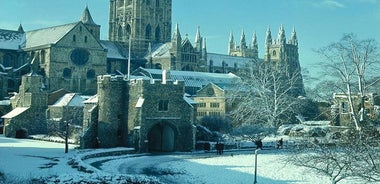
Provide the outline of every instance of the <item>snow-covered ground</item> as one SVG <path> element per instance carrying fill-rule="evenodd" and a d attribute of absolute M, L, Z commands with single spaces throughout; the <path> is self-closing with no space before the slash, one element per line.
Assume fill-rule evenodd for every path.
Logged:
<path fill-rule="evenodd" d="M 12 180 L 16 183 L 29 178 L 37 178 L 41 176 L 50 176 L 55 175 L 59 176 L 60 183 L 74 183 L 84 178 L 94 181 L 95 178 L 108 177 L 119 178 L 114 180 L 115 183 L 125 176 L 133 177 L 137 180 L 141 181 L 148 180 L 152 183 L 202 183 L 206 184 L 243 183 L 253 183 L 254 177 L 254 164 L 255 156 L 253 151 L 227 152 L 220 156 L 213 153 L 204 153 L 200 152 L 192 153 L 177 153 L 169 155 L 155 155 L 145 154 L 139 155 L 125 154 L 118 156 L 113 156 L 92 158 L 88 156 L 111 151 L 125 151 L 129 150 L 125 148 L 90 150 L 76 150 L 72 144 L 68 154 L 64 154 L 64 144 L 33 140 L 6 138 L 0 135 L 0 184 L 3 176 L 6 176 L 8 184 Z M 306 171 L 302 168 L 287 164 L 283 162 L 286 151 L 276 150 L 261 150 L 258 155 L 257 174 L 257 182 L 268 184 L 321 184 L 330 183 L 328 178 L 323 176 L 318 176 L 312 173 Z M 74 161 L 81 167 L 85 167 L 88 172 L 82 172 L 78 171 L 78 166 L 73 168 L 69 163 Z M 345 184 L 350 183 L 349 181 L 339 182 Z"/>

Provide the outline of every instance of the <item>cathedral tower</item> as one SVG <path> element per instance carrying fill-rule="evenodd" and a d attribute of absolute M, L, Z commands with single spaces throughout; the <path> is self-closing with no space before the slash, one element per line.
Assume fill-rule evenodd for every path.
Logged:
<path fill-rule="evenodd" d="M 127 46 L 130 41 L 132 52 L 137 55 L 137 57 L 141 56 L 147 52 L 149 43 L 163 43 L 171 41 L 171 28 L 172 0 L 144 0 L 146 1 L 138 0 L 110 0 L 109 34 L 109 41 L 116 41 L 125 43 Z"/>
<path fill-rule="evenodd" d="M 247 47 L 246 37 L 244 31 L 243 29 L 241 35 L 240 39 L 240 43 L 238 44 L 234 42 L 234 37 L 231 31 L 229 40 L 228 49 L 228 55 L 232 56 L 236 56 L 248 58 L 258 59 L 258 49 L 256 33 L 253 34 L 252 38 L 252 42 Z"/>
<path fill-rule="evenodd" d="M 291 93 L 296 96 L 301 95 L 305 95 L 305 94 L 299 59 L 298 45 L 298 41 L 294 27 L 290 38 L 291 39 L 287 40 L 285 35 L 285 31 L 282 24 L 279 29 L 278 35 L 276 40 L 272 39 L 270 28 L 268 27 L 266 35 L 264 61 L 267 62 L 271 62 L 286 67 L 282 69 L 285 76 L 291 77 L 292 76 L 296 76 L 296 80 L 294 86 L 294 88 Z"/>

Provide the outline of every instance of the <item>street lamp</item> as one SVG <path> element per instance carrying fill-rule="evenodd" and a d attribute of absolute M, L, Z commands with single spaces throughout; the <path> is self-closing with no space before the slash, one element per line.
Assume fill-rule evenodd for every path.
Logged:
<path fill-rule="evenodd" d="M 259 149 L 256 149 L 255 152 L 255 164 L 254 179 L 254 184 L 257 184 L 257 157 Z"/>

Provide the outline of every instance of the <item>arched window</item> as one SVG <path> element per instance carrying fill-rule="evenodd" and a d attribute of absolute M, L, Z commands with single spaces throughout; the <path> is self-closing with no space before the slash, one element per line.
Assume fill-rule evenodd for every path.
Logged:
<path fill-rule="evenodd" d="M 126 32 L 128 36 L 131 34 L 131 27 L 128 23 L 126 27 Z"/>
<path fill-rule="evenodd" d="M 67 68 L 64 68 L 63 73 L 63 77 L 66 78 L 71 78 L 71 74 L 72 75 L 71 69 Z"/>
<path fill-rule="evenodd" d="M 87 43 L 88 39 L 88 37 L 86 35 L 84 38 L 84 42 Z"/>
<path fill-rule="evenodd" d="M 74 42 L 76 42 L 76 35 L 73 35 L 72 40 Z"/>
<path fill-rule="evenodd" d="M 151 27 L 149 23 L 146 27 L 146 39 L 150 40 L 151 38 Z"/>
<path fill-rule="evenodd" d="M 276 52 L 277 51 L 273 50 L 272 55 L 275 56 L 276 56 Z"/>
<path fill-rule="evenodd" d="M 91 69 L 87 71 L 87 77 L 88 79 L 92 79 L 95 78 L 95 70 Z"/>
<path fill-rule="evenodd" d="M 157 41 L 157 43 L 160 39 L 161 33 L 160 32 L 160 28 L 158 25 L 155 30 L 155 41 Z"/>
<path fill-rule="evenodd" d="M 118 31 L 118 39 L 121 40 L 123 35 L 123 33 L 122 26 L 119 26 Z"/>

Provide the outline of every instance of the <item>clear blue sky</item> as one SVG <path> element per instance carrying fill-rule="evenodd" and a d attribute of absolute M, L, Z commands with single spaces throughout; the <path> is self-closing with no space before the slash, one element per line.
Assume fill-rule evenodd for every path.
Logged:
<path fill-rule="evenodd" d="M 201 30 L 201 35 L 207 39 L 207 48 L 209 52 L 226 54 L 230 31 L 234 33 L 235 40 L 240 38 L 241 31 L 244 29 L 247 41 L 251 41 L 251 35 L 256 32 L 259 44 L 259 53 L 262 58 L 266 28 L 270 26 L 273 37 L 277 37 L 278 27 L 283 24 L 288 38 L 294 26 L 299 40 L 299 49 L 301 66 L 315 72 L 320 61 L 318 56 L 312 51 L 340 39 L 344 33 L 354 33 L 361 39 L 373 38 L 380 41 L 380 0 L 374 0 L 173 0 L 173 12 L 172 16 L 173 26 L 178 23 L 182 36 L 187 35 L 192 42 L 198 25 Z M 108 39 L 109 0 L 0 0 L 0 29 L 16 29 L 21 22 L 26 31 L 74 22 L 79 20 L 86 5 L 88 5 L 94 21 L 102 26 L 101 38 Z"/>

